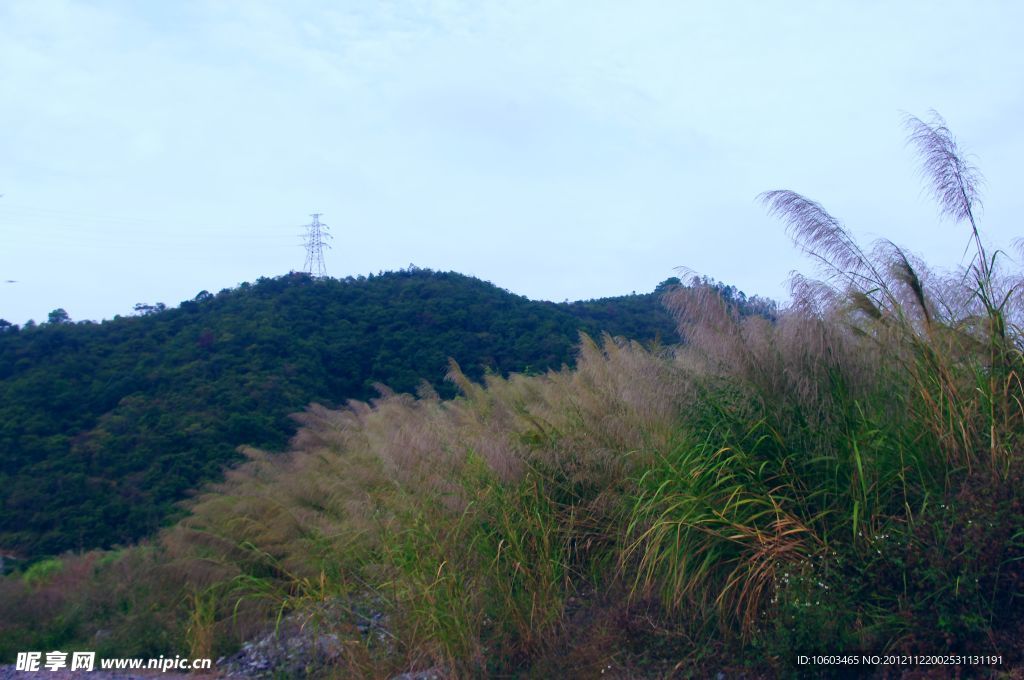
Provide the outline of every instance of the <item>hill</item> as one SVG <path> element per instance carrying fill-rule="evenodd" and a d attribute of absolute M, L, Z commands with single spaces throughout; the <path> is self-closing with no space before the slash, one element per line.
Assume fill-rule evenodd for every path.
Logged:
<path fill-rule="evenodd" d="M 617 334 L 645 341 L 677 342 L 675 324 L 655 293 L 564 304 L 532 301 L 471 277 L 411 268 L 403 271 L 346 279 L 317 279 L 294 273 L 211 294 L 205 291 L 175 308 L 136 306 L 141 315 L 96 323 L 71 323 L 59 309 L 46 324 L 19 327 L 4 323 L 0 339 L 0 548 L 29 555 L 125 544 L 151 532 L 174 516 L 174 504 L 203 482 L 218 477 L 223 467 L 240 459 L 239 445 L 281 450 L 296 429 L 289 415 L 313 401 L 331 406 L 376 395 L 378 383 L 398 391 L 415 391 L 423 380 L 444 397 L 455 393 L 444 379 L 450 356 L 475 380 L 487 373 L 540 372 L 571 363 L 579 332 Z"/>

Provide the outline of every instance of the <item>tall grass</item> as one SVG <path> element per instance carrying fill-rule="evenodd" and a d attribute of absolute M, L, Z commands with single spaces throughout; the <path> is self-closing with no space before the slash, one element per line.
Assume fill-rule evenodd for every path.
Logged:
<path fill-rule="evenodd" d="M 696 660 L 697 673 L 741 661 L 779 672 L 805 652 L 1001 652 L 1009 663 L 1024 656 L 1024 508 L 1019 500 L 1024 409 L 1020 277 L 1004 254 L 988 248 L 976 219 L 979 179 L 940 118 L 906 121 L 943 216 L 964 227 L 972 258 L 953 272 L 932 271 L 907 250 L 885 240 L 864 248 L 844 225 L 814 201 L 789 190 L 769 191 L 761 198 L 818 266 L 817 278 L 794 277 L 792 305 L 771 319 L 740 314 L 714 287 L 696 280 L 666 293 L 687 343 L 679 348 L 645 348 L 621 339 L 581 337 L 577 367 L 535 376 L 490 377 L 472 384 L 454 363 L 449 376 L 463 395 L 446 402 L 425 386 L 416 398 L 382 389 L 380 398 L 334 411 L 314 405 L 297 417 L 303 426 L 284 457 L 249 450 L 250 461 L 193 501 L 190 517 L 161 536 L 163 568 L 178 583 L 179 643 L 212 653 L 291 616 L 338 636 L 343 652 L 336 661 L 340 675 L 374 677 L 439 666 L 452 676 L 475 677 L 506 673 L 670 673 Z"/>
<path fill-rule="evenodd" d="M 139 546 L 132 549 L 108 552 L 94 551 L 80 555 L 67 555 L 58 560 L 46 560 L 22 574 L 11 574 L 0 579 L 0 658 L 13 660 L 18 652 L 36 649 L 89 649 L 105 656 L 129 655 L 141 657 L 155 657 L 182 649 L 184 641 L 176 621 L 184 611 L 180 580 L 166 569 L 150 546 Z"/>
<path fill-rule="evenodd" d="M 632 480 L 646 460 L 674 440 L 683 403 L 694 395 L 687 389 L 677 390 L 683 371 L 674 361 L 633 344 L 606 338 L 601 346 L 583 337 L 577 369 L 537 376 L 488 377 L 485 386 L 469 383 L 455 364 L 450 377 L 463 388 L 464 397 L 446 403 L 425 390 L 419 399 L 386 392 L 371 404 L 354 403 L 335 413 L 315 406 L 300 417 L 304 425 L 287 460 L 274 460 L 258 452 L 224 484 L 196 500 L 191 517 L 165 536 L 164 544 L 180 565 L 193 565 L 193 582 L 205 587 L 217 582 L 231 584 L 236 598 L 261 596 L 275 608 L 300 609 L 311 604 L 300 583 L 314 574 L 324 573 L 330 597 L 371 600 L 386 609 L 394 645 L 393 670 L 441 664 L 468 673 L 489 672 L 509 659 L 526 659 L 545 654 L 560 644 L 569 599 L 615 579 L 620 539 L 616 532 Z M 234 614 L 226 597 L 219 615 L 224 621 Z"/>
<path fill-rule="evenodd" d="M 964 603 L 959 584 L 990 569 L 1001 570 L 1021 560 L 1019 542 L 1001 543 L 1001 537 L 1022 535 L 1021 514 L 1000 505 L 999 521 L 968 519 L 979 483 L 1011 498 L 1019 463 L 1023 397 L 1019 325 L 1008 321 L 1019 293 L 1019 277 L 1002 273 L 1005 260 L 987 252 L 975 219 L 978 174 L 966 163 L 944 123 L 910 118 L 911 140 L 918 147 L 944 215 L 968 224 L 974 255 L 966 268 L 938 276 L 888 240 L 864 250 L 841 223 L 815 202 L 787 189 L 762 195 L 768 210 L 786 222 L 795 241 L 818 262 L 822 278 L 794 280 L 794 305 L 774 323 L 742 318 L 709 288 L 697 286 L 675 292 L 671 301 L 681 317 L 681 331 L 708 369 L 696 379 L 706 390 L 688 420 L 699 436 L 646 472 L 628 531 L 627 555 L 637 566 L 636 589 L 660 588 L 667 606 L 717 618 L 723 634 L 739 633 L 746 639 L 773 633 L 767 623 L 798 604 L 806 608 L 798 616 L 816 627 L 822 619 L 845 617 L 861 639 L 817 637 L 819 645 L 870 645 L 927 644 L 905 638 L 901 621 L 928 618 L 929 630 L 915 637 L 992 648 L 995 635 L 966 620 L 995 621 L 995 600 L 1017 602 L 1001 625 L 1018 624 L 1020 589 L 1011 580 L 993 584 L 990 600 Z M 960 563 L 948 582 L 934 584 L 929 599 L 948 591 L 955 616 L 933 616 L 913 579 L 943 575 L 941 555 L 972 520 L 982 522 L 992 533 L 981 537 L 975 529 L 973 550 L 989 550 L 985 566 Z M 875 582 L 882 573 L 900 572 L 896 585 Z M 816 617 L 806 610 L 812 602 L 829 614 Z M 942 637 L 933 629 L 944 618 Z"/>
<path fill-rule="evenodd" d="M 714 288 L 695 280 L 666 294 L 687 342 L 684 348 L 648 350 L 624 341 L 582 338 L 577 368 L 535 376 L 492 377 L 473 385 L 454 364 L 450 375 L 464 396 L 446 403 L 426 388 L 418 399 L 383 391 L 381 399 L 333 413 L 315 406 L 301 416 L 304 426 L 285 462 L 253 452 L 253 460 L 193 507 L 193 516 L 165 538 L 172 553 L 207 564 L 219 577 L 277 583 L 278 602 L 302 608 L 301 580 L 319 572 L 333 597 L 371 596 L 388 605 L 392 669 L 438 665 L 468 675 L 512 669 L 565 651 L 568 638 L 581 635 L 580 608 L 619 607 L 621 643 L 636 631 L 628 612 L 640 610 L 663 639 L 711 639 L 775 659 L 810 649 L 928 649 L 938 640 L 979 650 L 1006 649 L 998 635 L 1020 623 L 1021 510 L 1013 501 L 1024 414 L 1018 276 L 1005 271 L 1008 260 L 987 250 L 975 217 L 978 178 L 940 119 L 906 122 L 944 216 L 966 224 L 974 257 L 953 273 L 934 273 L 907 251 L 886 240 L 865 249 L 823 206 L 790 190 L 766 192 L 761 199 L 819 266 L 819 279 L 795 277 L 792 305 L 773 319 L 740 315 Z M 950 597 L 941 607 L 924 586 Z M 979 578 L 985 568 L 1001 576 Z"/>

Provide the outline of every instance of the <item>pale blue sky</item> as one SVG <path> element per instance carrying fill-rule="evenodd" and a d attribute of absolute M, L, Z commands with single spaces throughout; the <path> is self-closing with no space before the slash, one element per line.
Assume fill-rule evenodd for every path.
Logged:
<path fill-rule="evenodd" d="M 76 321 L 130 313 L 134 302 L 175 304 L 198 293 L 303 268 L 300 234 L 310 212 L 321 211 L 336 240 L 325 261 L 334 277 L 415 265 L 472 274 L 531 298 L 563 300 L 648 291 L 682 265 L 758 294 L 782 297 L 789 271 L 810 267 L 754 198 L 760 191 L 787 187 L 818 200 L 863 238 L 886 236 L 938 264 L 957 265 L 967 234 L 938 219 L 901 128 L 901 112 L 940 111 L 986 176 L 983 228 L 993 245 L 1004 246 L 1019 235 L 1024 199 L 1017 163 L 1024 155 L 1023 5 L 1015 2 L 458 2 L 87 2 L 0 0 L 0 316 L 18 324 L 63 306 Z"/>

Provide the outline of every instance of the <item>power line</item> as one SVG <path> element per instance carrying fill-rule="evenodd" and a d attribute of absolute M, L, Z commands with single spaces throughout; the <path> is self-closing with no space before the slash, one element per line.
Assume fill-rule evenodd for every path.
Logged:
<path fill-rule="evenodd" d="M 320 222 L 319 218 L 323 213 L 315 213 L 310 215 L 313 219 L 311 224 L 305 225 L 307 229 L 304 240 L 306 251 L 306 257 L 304 267 L 305 271 L 316 277 L 326 276 L 326 269 L 323 257 L 323 247 L 332 247 L 325 241 L 334 238 L 330 235 L 328 225 Z"/>

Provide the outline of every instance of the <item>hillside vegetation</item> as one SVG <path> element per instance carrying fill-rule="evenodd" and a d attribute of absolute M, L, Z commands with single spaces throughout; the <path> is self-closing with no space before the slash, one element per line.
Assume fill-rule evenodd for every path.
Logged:
<path fill-rule="evenodd" d="M 157 529 L 188 490 L 219 476 L 222 466 L 238 461 L 237 447 L 244 444 L 277 451 L 295 431 L 289 415 L 313 402 L 334 406 L 375 395 L 375 383 L 410 392 L 425 380 L 444 396 L 454 395 L 454 387 L 444 381 L 448 358 L 456 358 L 476 380 L 486 372 L 543 371 L 571 362 L 579 332 L 608 332 L 647 341 L 676 342 L 674 323 L 654 293 L 567 304 L 534 302 L 468 276 L 412 269 L 365 278 L 315 279 L 301 273 L 261 280 L 213 295 L 205 292 L 173 309 L 138 305 L 144 315 L 96 323 L 72 323 L 57 309 L 47 324 L 3 327 L 0 345 L 0 550 L 32 555 L 129 543 Z"/>
<path fill-rule="evenodd" d="M 453 361 L 448 375 L 461 394 L 448 401 L 426 387 L 416 396 L 392 393 L 337 409 L 311 406 L 286 456 L 249 451 L 250 460 L 192 502 L 190 515 L 147 547 L 110 555 L 81 555 L 1 583 L 7 616 L 45 602 L 49 610 L 0 627 L 0 650 L 40 639 L 94 640 L 96 618 L 119 649 L 186 650 L 195 657 L 228 652 L 260 628 L 297 623 L 334 641 L 314 676 L 386 678 L 407 670 L 439 669 L 450 677 L 648 677 L 799 673 L 797 654 L 993 654 L 1003 669 L 1024 663 L 1024 506 L 1021 499 L 1024 402 L 1020 274 L 986 248 L 975 223 L 976 179 L 942 121 L 908 120 L 944 214 L 965 227 L 975 257 L 962 270 L 938 273 L 888 241 L 866 250 L 820 205 L 792 191 L 768 192 L 763 201 L 822 266 L 820 280 L 795 279 L 793 304 L 774 318 L 743 314 L 719 287 L 696 285 L 666 291 L 685 345 L 648 347 L 613 337 L 583 338 L 575 368 L 472 379 Z"/>

